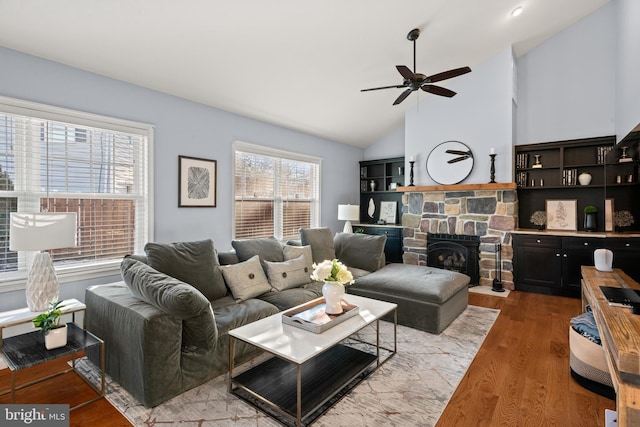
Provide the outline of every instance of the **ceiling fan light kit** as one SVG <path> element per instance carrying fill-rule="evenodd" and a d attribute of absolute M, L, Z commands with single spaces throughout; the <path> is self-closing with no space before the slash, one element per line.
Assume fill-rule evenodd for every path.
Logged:
<path fill-rule="evenodd" d="M 397 65 L 396 68 L 404 79 L 402 85 L 395 85 L 365 89 L 361 92 L 392 88 L 406 88 L 394 101 L 393 105 L 398 105 L 408 97 L 411 93 L 420 89 L 426 92 L 445 97 L 452 97 L 456 95 L 456 92 L 443 87 L 431 84 L 440 81 L 445 80 L 471 72 L 470 67 L 463 67 L 449 70 L 429 76 L 415 72 L 416 68 L 416 41 L 420 34 L 420 30 L 416 28 L 410 31 L 407 35 L 407 39 L 413 43 L 413 72 L 406 65 Z"/>

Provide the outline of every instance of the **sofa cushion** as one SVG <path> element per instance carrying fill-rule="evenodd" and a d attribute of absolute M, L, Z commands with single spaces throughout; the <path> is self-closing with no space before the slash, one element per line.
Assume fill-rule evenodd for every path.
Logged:
<path fill-rule="evenodd" d="M 386 243 L 386 235 L 374 235 L 355 233 L 344 233 L 340 232 L 335 234 L 334 243 L 337 258 L 344 264 L 351 267 L 372 272 L 379 269 L 384 252 L 384 248 Z"/>
<path fill-rule="evenodd" d="M 214 311 L 216 322 L 220 336 L 228 335 L 229 330 L 231 330 L 280 312 L 275 306 L 266 302 L 256 298 L 241 302 L 236 302 L 232 296 L 228 296 L 211 302 Z M 226 356 L 228 360 L 228 350 Z"/>
<path fill-rule="evenodd" d="M 125 256 L 121 264 L 121 271 L 123 278 L 131 293 L 141 300 L 154 306 L 165 313 L 183 321 L 182 346 L 193 346 L 206 349 L 213 348 L 218 334 L 211 305 L 207 299 L 202 293 L 192 286 L 156 270 L 140 261 Z"/>
<path fill-rule="evenodd" d="M 147 258 L 147 262 L 150 266 L 159 271 L 194 286 L 210 301 L 224 296 L 227 292 L 223 278 L 219 268 L 219 264 L 212 239 L 207 240 L 166 244 L 156 243 L 147 243 L 144 248 Z"/>
<path fill-rule="evenodd" d="M 269 283 L 276 291 L 280 291 L 291 288 L 300 286 L 310 282 L 311 281 L 310 276 L 311 272 L 310 268 L 306 265 L 306 261 L 303 254 L 297 257 L 297 258 L 282 262 L 273 262 L 265 261 L 267 268 L 267 275 Z"/>
<path fill-rule="evenodd" d="M 404 264 L 389 264 L 375 272 L 360 278 L 348 289 L 368 289 L 379 293 L 383 293 L 411 300 L 417 300 L 440 304 L 450 299 L 469 283 L 470 277 L 464 274 L 452 271 L 430 267 Z"/>
<path fill-rule="evenodd" d="M 321 296 L 321 288 L 313 287 L 301 287 L 297 288 L 285 289 L 284 291 L 267 293 L 260 296 L 259 299 L 267 302 L 277 307 L 281 311 L 286 310 L 295 306 L 306 303 Z"/>
<path fill-rule="evenodd" d="M 297 258 L 301 255 L 304 257 L 305 263 L 309 270 L 309 274 L 311 274 L 313 261 L 313 257 L 311 248 L 309 245 L 303 246 L 299 246 L 285 245 L 283 248 L 284 260 L 286 261 L 291 260 Z"/>
<path fill-rule="evenodd" d="M 336 253 L 335 253 L 333 237 L 330 228 L 301 228 L 300 231 L 301 241 L 302 245 L 307 245 L 311 246 L 312 252 L 313 262 L 319 263 L 325 260 L 331 260 L 336 258 Z"/>
<path fill-rule="evenodd" d="M 258 254 L 260 262 L 265 270 L 266 271 L 265 261 L 276 262 L 280 262 L 284 261 L 284 258 L 282 244 L 274 237 L 269 238 L 263 238 L 240 240 L 233 240 L 232 245 L 236 252 L 240 261 L 246 261 Z"/>
<path fill-rule="evenodd" d="M 255 255 L 248 260 L 235 264 L 221 266 L 222 273 L 227 284 L 237 302 L 244 301 L 253 298 L 270 291 L 271 287 L 264 272 L 260 263 L 259 256 Z"/>

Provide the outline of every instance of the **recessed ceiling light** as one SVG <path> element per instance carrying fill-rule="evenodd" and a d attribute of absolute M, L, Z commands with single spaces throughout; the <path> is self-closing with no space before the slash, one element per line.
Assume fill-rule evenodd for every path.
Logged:
<path fill-rule="evenodd" d="M 512 17 L 516 17 L 520 15 L 522 13 L 523 9 L 523 7 L 521 6 L 517 6 L 511 13 Z"/>

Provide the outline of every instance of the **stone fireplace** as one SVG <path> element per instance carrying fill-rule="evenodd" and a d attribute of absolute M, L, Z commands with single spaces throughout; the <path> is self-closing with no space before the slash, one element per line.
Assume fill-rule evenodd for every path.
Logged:
<path fill-rule="evenodd" d="M 403 192 L 403 262 L 407 264 L 429 265 L 428 241 L 430 236 L 446 235 L 457 236 L 452 238 L 464 241 L 466 236 L 478 241 L 477 270 L 478 282 L 472 284 L 491 286 L 496 275 L 496 243 L 502 243 L 502 261 L 500 266 L 503 286 L 507 289 L 514 289 L 512 260 L 513 256 L 511 233 L 518 223 L 517 214 L 518 210 L 515 183 L 503 184 L 463 184 L 442 186 L 412 187 L 402 187 L 398 190 Z M 460 262 L 457 255 L 450 254 L 449 263 Z"/>
<path fill-rule="evenodd" d="M 428 233 L 427 240 L 427 265 L 430 266 L 463 273 L 471 277 L 470 285 L 477 285 L 479 282 L 479 246 L 480 240 L 479 236 L 473 236 L 452 234 Z"/>

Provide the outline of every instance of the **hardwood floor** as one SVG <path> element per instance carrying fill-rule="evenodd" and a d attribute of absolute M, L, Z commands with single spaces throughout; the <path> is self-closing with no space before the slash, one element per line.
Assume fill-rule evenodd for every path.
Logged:
<path fill-rule="evenodd" d="M 615 409 L 615 401 L 602 397 L 579 386 L 570 376 L 569 361 L 568 329 L 570 319 L 582 312 L 580 300 L 525 292 L 511 292 L 507 299 L 470 293 L 469 303 L 473 305 L 502 309 L 493 327 L 438 422 L 436 427 L 465 426 L 604 426 L 604 409 Z"/>
<path fill-rule="evenodd" d="M 604 426 L 604 409 L 615 409 L 615 402 L 582 388 L 570 378 L 569 365 L 568 328 L 570 318 L 581 312 L 580 300 L 522 292 L 513 292 L 506 298 L 470 293 L 470 304 L 501 309 L 501 313 L 437 424 L 437 427 L 464 426 Z M 17 402 L 42 403 L 67 403 L 75 405 L 96 393 L 74 373 L 69 373 L 17 392 Z M 129 422 L 103 398 L 95 402 L 71 412 L 71 426 L 130 426 Z M 18 373 L 18 383 L 65 368 L 64 361 L 54 361 L 40 367 L 35 367 Z M 9 369 L 0 371 L 0 391 L 9 388 L 10 380 Z M 0 396 L 0 403 L 10 403 L 10 395 Z"/>

